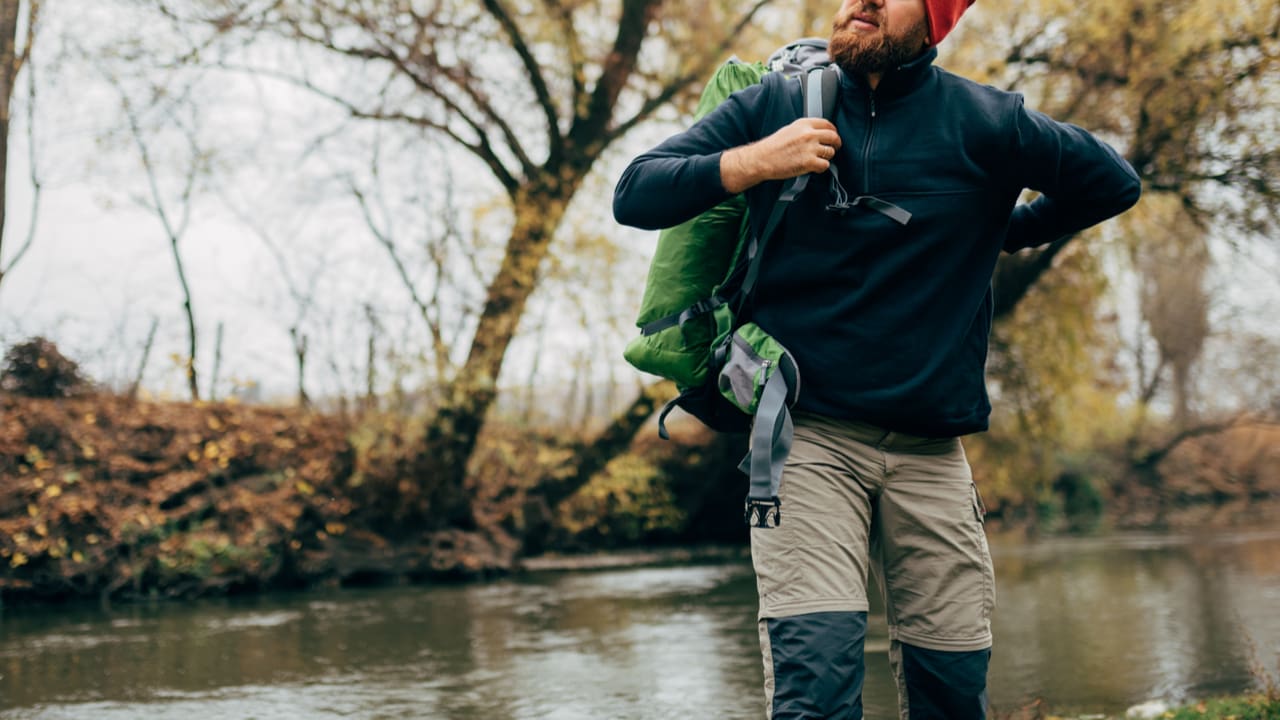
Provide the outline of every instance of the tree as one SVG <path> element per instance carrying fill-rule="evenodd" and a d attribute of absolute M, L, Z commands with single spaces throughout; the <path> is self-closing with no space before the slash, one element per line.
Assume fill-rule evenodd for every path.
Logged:
<path fill-rule="evenodd" d="M 378 94 L 350 88 L 324 88 L 295 68 L 291 79 L 330 97 L 358 119 L 409 126 L 443 138 L 481 163 L 504 194 L 510 213 L 510 231 L 500 260 L 490 278 L 465 358 L 449 378 L 440 378 L 439 407 L 426 425 L 423 443 L 413 464 L 419 481 L 433 485 L 429 526 L 466 525 L 472 521 L 464 486 L 467 464 L 497 390 L 497 379 L 548 250 L 570 204 L 606 148 L 685 93 L 726 55 L 768 0 L 739 9 L 736 3 L 698 2 L 674 6 L 654 0 L 625 0 L 617 5 L 599 2 L 567 3 L 556 0 L 518 6 L 505 0 L 361 3 L 328 0 L 264 2 L 209 0 L 194 4 L 203 20 L 226 35 L 266 33 L 330 55 L 364 63 L 380 78 Z M 165 11 L 178 16 L 179 10 L 164 4 Z"/>
<path fill-rule="evenodd" d="M 1138 207 L 1117 224 L 1000 259 L 994 281 L 996 318 L 989 371 L 998 406 L 990 433 L 972 445 L 973 456 L 1002 494 L 1034 504 L 1055 476 L 1094 456 L 1100 447 L 1124 445 L 1140 433 L 1144 409 L 1171 375 L 1169 366 L 1176 355 L 1188 374 L 1209 330 L 1205 243 L 1230 241 L 1246 251 L 1250 243 L 1275 234 L 1280 205 L 1276 65 L 1280 56 L 1280 7 L 1250 0 L 1124 0 L 1108 3 L 998 0 L 977 5 L 943 47 L 944 61 L 967 76 L 1025 94 L 1028 106 L 1101 134 L 1125 156 L 1144 181 L 1144 197 Z M 1141 271 L 1135 282 L 1146 289 L 1146 317 L 1162 316 L 1146 329 L 1163 333 L 1163 341 L 1140 339 L 1138 397 L 1136 422 L 1123 412 L 1124 375 L 1117 366 L 1115 330 L 1123 326 L 1106 306 L 1109 283 L 1118 267 L 1125 273 Z"/>
<path fill-rule="evenodd" d="M 1157 347 L 1157 367 L 1169 369 L 1173 394 L 1173 422 L 1176 430 L 1186 429 L 1191 420 L 1193 389 L 1193 368 L 1202 354 L 1211 329 L 1209 320 L 1210 300 L 1205 278 L 1210 264 L 1210 257 L 1204 234 L 1187 215 L 1180 204 L 1160 203 L 1154 198 L 1148 206 L 1160 206 L 1166 218 L 1151 221 L 1150 227 L 1160 233 L 1164 241 L 1157 243 L 1135 243 L 1132 249 L 1134 263 L 1140 276 L 1140 309 Z"/>
<path fill-rule="evenodd" d="M 35 40 L 41 0 L 0 0 L 0 251 L 3 247 L 5 226 L 7 194 L 4 190 L 7 180 L 9 139 L 11 123 L 11 105 L 18 76 L 30 60 Z M 7 265 L 0 264 L 0 283 L 25 254 L 33 239 L 36 214 L 33 210 L 30 229 L 26 240 Z M 32 176 L 35 187 L 33 205 L 39 202 L 39 183 L 35 175 L 33 122 L 28 122 L 28 129 L 32 134 Z M 29 120 L 34 118 L 35 84 L 31 79 L 28 101 Z M 19 31 L 25 31 L 23 41 L 19 42 Z M 28 69 L 28 79 L 33 76 Z"/>
<path fill-rule="evenodd" d="M 1105 4 L 1041 0 L 1025 2 L 986 4 L 974 20 L 961 25 L 961 62 L 980 78 L 1026 93 L 1031 104 L 1055 117 L 1104 133 L 1115 140 L 1150 191 L 1173 193 L 1196 221 L 1248 237 L 1264 237 L 1280 226 L 1280 149 L 1275 108 L 1280 92 L 1274 73 L 1280 62 L 1280 6 L 1259 0 L 1124 0 Z M 1005 315 L 1048 268 L 1066 245 L 1067 239 L 1002 260 L 996 279 L 998 317 Z"/>
<path fill-rule="evenodd" d="M 199 147 L 198 134 L 199 113 L 183 102 L 183 94 L 178 94 L 176 100 L 160 92 L 155 93 L 155 107 L 143 109 L 129 94 L 118 77 L 110 76 L 109 80 L 118 90 L 122 109 L 147 182 L 147 193 L 133 198 L 137 204 L 155 214 L 160 222 L 168 242 L 183 300 L 182 307 L 187 329 L 187 353 L 182 360 L 191 400 L 200 400 L 197 360 L 198 337 L 192 290 L 188 278 L 180 243 L 189 227 L 197 182 L 207 171 L 209 158 Z M 161 178 L 164 168 L 159 165 L 144 125 L 144 110 L 159 111 L 162 123 L 176 127 L 185 142 L 188 158 L 181 179 L 179 196 L 173 200 L 167 199 Z"/>

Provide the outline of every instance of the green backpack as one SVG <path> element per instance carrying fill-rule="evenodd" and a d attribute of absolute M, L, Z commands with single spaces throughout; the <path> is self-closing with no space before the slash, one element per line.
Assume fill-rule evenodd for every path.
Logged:
<path fill-rule="evenodd" d="M 645 289 L 636 323 L 643 333 L 628 344 L 624 351 L 624 358 L 638 370 L 673 380 L 681 391 L 702 385 L 706 381 L 715 329 L 705 322 L 688 322 L 703 310 L 699 303 L 717 296 L 724 286 L 749 233 L 746 198 L 739 194 L 683 224 L 661 231 L 649 270 Z M 730 61 L 719 68 L 705 86 L 694 119 L 701 119 L 734 92 L 759 83 L 767 70 L 763 62 L 745 63 Z M 686 309 L 694 311 L 686 318 L 679 318 Z"/>
<path fill-rule="evenodd" d="M 789 205 L 807 185 L 807 174 L 785 184 L 760 236 L 753 236 L 745 196 L 737 195 L 689 221 L 661 232 L 649 272 L 637 324 L 642 333 L 625 348 L 624 358 L 639 370 L 673 380 L 682 393 L 661 411 L 658 434 L 668 439 L 664 418 L 678 406 L 718 431 L 741 432 L 752 429 L 752 450 L 739 467 L 752 478 L 745 511 L 746 520 L 764 528 L 780 522 L 779 481 L 794 431 L 788 407 L 795 402 L 800 388 L 799 372 L 792 354 L 755 324 L 740 321 L 740 314 L 753 289 L 765 247 Z M 776 52 L 768 64 L 731 61 L 720 67 L 705 87 L 695 115 L 700 119 L 735 92 L 760 82 L 773 82 L 770 113 L 782 112 L 783 83 L 803 72 L 805 115 L 831 118 L 839 76 L 827 60 L 825 40 L 800 40 Z"/>

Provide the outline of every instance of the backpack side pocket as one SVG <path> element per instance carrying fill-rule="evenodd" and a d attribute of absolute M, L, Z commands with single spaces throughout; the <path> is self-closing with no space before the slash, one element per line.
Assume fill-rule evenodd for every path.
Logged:
<path fill-rule="evenodd" d="M 726 399 L 748 415 L 754 415 L 758 408 L 765 386 L 775 373 L 782 372 L 787 388 L 787 405 L 792 405 L 798 397 L 800 386 L 800 376 L 793 355 L 775 339 L 754 323 L 748 321 L 723 340 L 724 364 L 719 373 L 717 381 L 720 392 Z"/>

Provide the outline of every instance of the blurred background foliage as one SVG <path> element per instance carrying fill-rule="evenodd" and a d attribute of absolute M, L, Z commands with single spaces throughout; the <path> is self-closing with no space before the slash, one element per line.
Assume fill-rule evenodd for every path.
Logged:
<path fill-rule="evenodd" d="M 630 157 L 687 124 L 702 81 L 726 58 L 760 59 L 793 37 L 828 34 L 831 6 L 809 0 L 734 2 L 426 0 L 113 0 L 73 13 L 68 3 L 3 2 L 3 134 L 10 211 L 0 241 L 0 339 L 6 354 L 0 516 L 30 540 L 39 515 L 103 482 L 99 501 L 141 512 L 165 532 L 131 536 L 110 555 L 164 587 L 252 565 L 254 582 L 371 581 L 396 576 L 485 574 L 526 553 L 710 540 L 740 542 L 741 438 L 715 437 L 677 417 L 677 442 L 656 442 L 651 418 L 675 389 L 638 376 L 622 363 L 654 236 L 616 227 L 608 214 L 613 180 Z M 1270 320 L 1280 308 L 1280 72 L 1280 5 L 1259 0 L 988 0 L 976 5 L 941 49 L 941 66 L 1026 96 L 1028 105 L 1098 133 L 1120 151 L 1144 179 L 1144 200 L 1130 213 L 1078 237 L 1002 258 L 994 282 L 996 313 L 988 371 L 994 406 L 991 431 L 965 441 L 993 521 L 1019 527 L 1086 530 L 1110 523 L 1163 522 L 1177 505 L 1261 500 L 1277 494 L 1280 335 Z M 74 294 L 85 280 L 52 261 L 63 218 L 42 208 L 75 189 L 123 239 L 74 247 L 97 270 L 98 302 Z M 172 520 L 174 487 L 185 481 L 196 499 L 231 491 L 247 515 L 241 520 Z M 58 442 L 86 414 L 115 419 L 94 458 Z M 338 434 L 280 456 L 273 422 L 304 428 L 319 417 Z M 57 541 L 33 553 L 9 541 L 9 583 L 39 583 L 35 569 Z M 153 450 L 173 461 L 161 468 L 128 432 L 164 439 L 194 434 L 200 447 L 170 439 Z M 247 444 L 230 446 L 225 414 L 252 420 Z M 311 479 L 278 479 L 312 455 L 329 470 Z M 261 525 L 250 517 L 258 506 L 299 515 Z M 60 532 L 72 539 L 122 530 L 80 527 L 76 518 Z M 81 479 L 49 498 L 50 481 L 69 471 Z"/>

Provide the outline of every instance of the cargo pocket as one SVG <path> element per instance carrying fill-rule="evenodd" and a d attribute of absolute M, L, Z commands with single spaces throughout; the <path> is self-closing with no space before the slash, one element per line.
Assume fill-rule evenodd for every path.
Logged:
<path fill-rule="evenodd" d="M 973 501 L 973 506 L 975 517 L 979 523 L 985 524 L 985 516 L 987 512 L 986 508 L 976 484 L 971 482 Z"/>
<path fill-rule="evenodd" d="M 984 525 L 985 523 L 986 508 L 976 484 L 971 481 L 973 512 L 977 523 L 975 528 L 977 548 L 982 563 L 983 585 L 983 618 L 989 622 L 996 604 L 994 569 Z"/>

